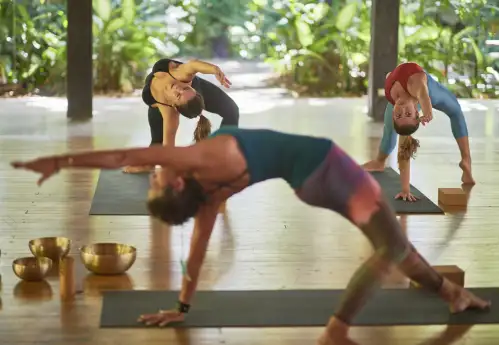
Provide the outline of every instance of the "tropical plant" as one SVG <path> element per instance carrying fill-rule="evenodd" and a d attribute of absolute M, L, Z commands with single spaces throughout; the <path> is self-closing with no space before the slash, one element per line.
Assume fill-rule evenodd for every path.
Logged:
<path fill-rule="evenodd" d="M 93 0 L 94 17 L 93 22 L 94 52 L 94 88 L 96 92 L 105 93 L 119 91 L 131 91 L 134 87 L 143 82 L 144 75 L 147 71 L 158 58 L 168 54 L 164 24 L 159 21 L 147 21 L 148 17 L 162 12 L 162 6 L 151 9 L 151 3 L 143 3 L 137 7 L 135 0 L 112 1 L 108 0 Z"/>
<path fill-rule="evenodd" d="M 248 20 L 246 10 L 249 0 L 194 0 L 190 1 L 178 0 L 171 0 L 169 5 L 182 9 L 183 13 L 179 18 L 185 25 L 186 29 L 175 36 L 175 41 L 179 49 L 180 55 L 192 55 L 207 58 L 217 57 L 218 58 L 226 58 L 240 55 L 231 41 L 230 33 L 230 29 L 234 26 L 240 25 Z"/>
<path fill-rule="evenodd" d="M 0 5 L 0 50 L 0 84 L 13 84 L 22 85 L 24 90 L 29 92 L 38 87 L 45 85 L 50 78 L 50 73 L 64 55 L 65 37 L 65 26 L 68 22 L 64 22 L 65 14 L 51 5 L 39 6 L 39 0 L 24 4 L 12 1 L 2 1 Z"/>
<path fill-rule="evenodd" d="M 283 83 L 300 94 L 323 96 L 328 96 L 346 93 L 365 93 L 366 85 L 365 81 L 367 66 L 367 53 L 370 39 L 369 32 L 368 9 L 364 2 L 354 1 L 345 4 L 338 10 L 338 3 L 331 7 L 325 2 L 288 0 L 288 1 L 274 2 L 273 11 L 279 14 L 280 19 L 264 38 L 267 44 L 267 61 L 273 64 L 281 76 L 277 82 Z M 256 5 L 263 9 L 264 3 L 260 2 Z"/>
<path fill-rule="evenodd" d="M 95 92 L 106 93 L 129 91 L 142 85 L 144 76 L 157 58 L 175 55 L 203 58 L 220 57 L 262 58 L 271 63 L 281 75 L 276 82 L 302 95 L 329 96 L 349 94 L 358 95 L 366 93 L 370 34 L 370 1 L 354 0 L 323 1 L 301 0 L 244 0 L 93 0 L 94 68 Z M 499 19 L 499 5 L 486 0 L 401 0 L 401 18 L 399 34 L 399 61 L 417 61 L 459 96 L 499 96 L 497 82 L 499 78 L 499 49 L 484 42 L 498 39 Z M 0 0 L 0 85 L 5 84 L 21 86 L 27 92 L 39 89 L 53 93 L 63 93 L 65 89 L 66 57 L 66 0 Z"/>
<path fill-rule="evenodd" d="M 484 52 L 483 44 L 487 38 L 488 25 L 492 22 L 493 15 L 487 22 L 475 17 L 487 6 L 484 0 L 480 0 L 472 4 L 465 4 L 461 1 L 446 2 L 437 7 L 434 2 L 421 3 L 419 7 L 402 7 L 401 12 L 401 23 L 399 35 L 399 56 L 402 61 L 416 61 L 458 95 L 464 97 L 472 97 L 482 93 L 497 93 L 496 87 L 492 85 L 488 87 L 484 86 L 490 81 L 490 71 L 489 67 L 493 65 L 493 58 Z M 488 7 L 491 11 L 499 12 L 499 8 Z"/>

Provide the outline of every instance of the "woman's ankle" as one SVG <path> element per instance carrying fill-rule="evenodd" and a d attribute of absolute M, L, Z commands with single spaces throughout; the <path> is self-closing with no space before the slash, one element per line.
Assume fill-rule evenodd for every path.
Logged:
<path fill-rule="evenodd" d="M 346 337 L 348 334 L 350 327 L 350 325 L 335 316 L 334 316 L 330 318 L 326 328 L 327 333 L 332 337 Z"/>
<path fill-rule="evenodd" d="M 441 287 L 439 291 L 439 295 L 445 300 L 448 302 L 452 302 L 457 298 L 458 298 L 461 292 L 462 288 L 449 280 L 445 278 L 443 278 L 442 286 Z"/>

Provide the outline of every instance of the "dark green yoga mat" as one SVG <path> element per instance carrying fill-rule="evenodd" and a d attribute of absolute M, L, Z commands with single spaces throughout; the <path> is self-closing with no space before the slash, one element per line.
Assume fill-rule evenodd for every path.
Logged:
<path fill-rule="evenodd" d="M 145 216 L 149 215 L 146 205 L 147 197 L 147 193 L 149 186 L 149 173 L 131 174 L 124 173 L 120 170 L 101 170 L 98 182 L 93 199 L 89 215 L 124 215 Z"/>
<path fill-rule="evenodd" d="M 101 170 L 99 179 L 90 211 L 90 215 L 134 215 L 138 216 L 149 215 L 146 206 L 147 192 L 149 185 L 149 173 L 135 174 L 126 174 L 119 170 Z M 412 193 L 421 198 L 417 202 L 411 203 L 400 200 L 394 200 L 394 196 L 400 192 L 400 187 L 399 174 L 389 167 L 383 172 L 373 172 L 371 173 L 380 184 L 385 194 L 392 203 L 395 210 L 398 214 L 443 214 L 442 210 L 413 186 L 411 186 Z"/>
<path fill-rule="evenodd" d="M 396 171 L 391 168 L 386 168 L 384 172 L 371 172 L 372 176 L 376 179 L 381 186 L 386 196 L 391 202 L 397 214 L 442 214 L 444 213 L 442 209 L 428 198 L 415 187 L 411 184 L 411 193 L 420 199 L 416 202 L 408 202 L 401 200 L 395 200 L 394 197 L 401 191 L 400 176 Z"/>
<path fill-rule="evenodd" d="M 198 291 L 192 303 L 193 306 L 185 322 L 171 325 L 173 327 L 216 327 L 289 327 L 324 326 L 332 315 L 344 290 L 276 290 L 274 291 Z M 435 294 L 416 289 L 393 289 L 379 290 L 357 317 L 354 324 L 367 326 L 390 325 L 428 325 L 461 324 L 499 324 L 499 288 L 486 288 L 484 289 L 469 289 L 478 295 L 492 301 L 492 309 L 485 311 L 471 310 L 458 314 L 450 314 L 447 305 Z M 169 309 L 174 306 L 178 298 L 178 291 L 106 291 L 104 295 L 100 326 L 105 328 L 118 327 L 122 328 L 147 327 L 136 321 L 141 314 L 154 313 L 161 309 Z"/>

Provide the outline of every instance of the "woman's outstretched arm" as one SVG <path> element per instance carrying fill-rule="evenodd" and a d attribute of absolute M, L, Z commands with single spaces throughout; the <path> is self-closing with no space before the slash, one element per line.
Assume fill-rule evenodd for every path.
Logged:
<path fill-rule="evenodd" d="M 175 146 L 175 140 L 179 125 L 179 115 L 178 111 L 174 108 L 162 105 L 157 105 L 160 111 L 163 119 L 163 142 L 162 142 L 164 146 L 169 145 Z"/>
<path fill-rule="evenodd" d="M 31 161 L 23 162 L 13 162 L 12 166 L 17 169 L 24 169 L 43 174 L 37 183 L 40 185 L 48 178 L 56 173 L 61 169 L 67 168 L 116 169 L 126 166 L 153 166 L 158 165 L 170 167 L 181 173 L 181 172 L 192 171 L 197 169 L 205 164 L 207 155 L 203 153 L 206 141 L 202 144 L 186 147 L 162 146 L 156 145 L 145 148 L 137 148 L 114 150 L 95 151 L 42 157 Z"/>
<path fill-rule="evenodd" d="M 199 60 L 195 59 L 187 62 L 178 66 L 177 69 L 188 75 L 193 76 L 197 73 L 208 74 L 216 74 L 220 68 L 213 64 Z"/>
<path fill-rule="evenodd" d="M 404 147 L 404 140 L 408 140 L 404 137 L 401 137 L 398 148 L 398 164 L 400 173 L 401 191 L 394 198 L 412 202 L 417 201 L 418 198 L 411 194 L 410 175 L 410 162 L 411 156 L 406 153 L 407 148 Z"/>
<path fill-rule="evenodd" d="M 94 151 L 79 153 L 70 153 L 58 156 L 47 157 L 55 160 L 59 168 L 86 168 L 117 169 L 129 165 L 158 165 L 171 167 L 177 170 L 190 170 L 198 167 L 201 158 L 197 153 L 198 150 L 194 146 L 184 147 L 162 146 L 157 145 L 144 148 L 135 148 L 114 150 L 98 151 Z"/>
<path fill-rule="evenodd" d="M 213 64 L 204 61 L 198 60 L 191 60 L 187 62 L 178 66 L 177 71 L 184 77 L 192 80 L 197 73 L 207 74 L 211 74 L 215 76 L 220 83 L 225 87 L 230 87 L 231 83 L 226 77 L 222 70 L 217 66 Z"/>

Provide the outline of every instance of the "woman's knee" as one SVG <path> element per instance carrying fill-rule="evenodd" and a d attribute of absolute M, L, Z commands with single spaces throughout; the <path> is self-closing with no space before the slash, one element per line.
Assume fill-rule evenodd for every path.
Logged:
<path fill-rule="evenodd" d="M 404 260 L 410 252 L 412 247 L 403 230 L 395 214 L 390 205 L 385 199 L 378 202 L 378 209 L 370 218 L 368 223 L 360 227 L 363 232 L 372 244 L 376 253 L 385 260 L 397 264 Z"/>
<path fill-rule="evenodd" d="M 394 241 L 385 245 L 381 247 L 376 248 L 376 254 L 378 255 L 389 263 L 397 265 L 403 262 L 409 255 L 412 251 L 412 247 L 408 241 Z"/>

